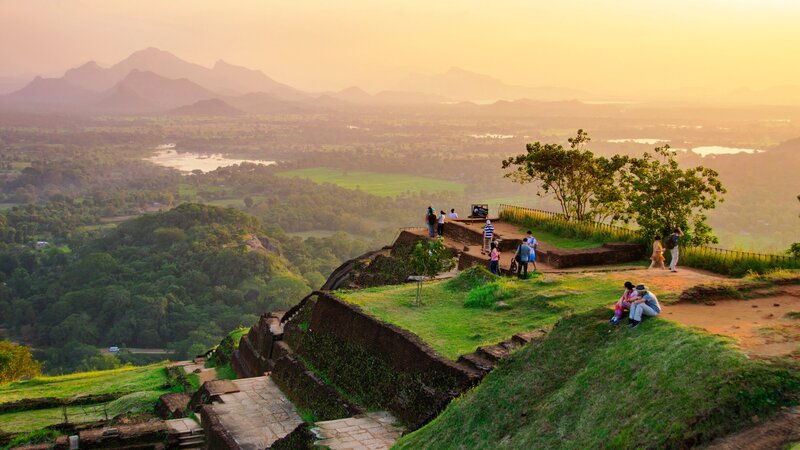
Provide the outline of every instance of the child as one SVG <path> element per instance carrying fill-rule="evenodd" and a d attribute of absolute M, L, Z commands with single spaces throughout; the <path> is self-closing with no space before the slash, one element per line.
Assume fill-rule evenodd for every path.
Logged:
<path fill-rule="evenodd" d="M 489 269 L 491 273 L 499 275 L 499 266 L 500 252 L 496 242 L 492 242 L 491 245 L 490 260 L 490 264 Z"/>
<path fill-rule="evenodd" d="M 633 285 L 629 280 L 624 283 L 625 290 L 620 299 L 615 305 L 614 312 L 614 316 L 608 321 L 613 325 L 617 325 L 625 310 L 630 309 L 633 301 L 637 298 L 638 294 Z"/>

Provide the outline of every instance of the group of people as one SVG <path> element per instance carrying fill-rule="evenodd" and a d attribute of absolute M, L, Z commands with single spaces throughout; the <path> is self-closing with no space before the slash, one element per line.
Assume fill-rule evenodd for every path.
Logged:
<path fill-rule="evenodd" d="M 679 227 L 676 227 L 667 239 L 666 242 L 666 250 L 669 250 L 671 254 L 671 259 L 669 269 L 672 272 L 677 272 L 677 265 L 679 257 L 679 247 L 678 245 L 680 237 L 684 235 L 682 231 Z M 662 243 L 660 236 L 656 236 L 653 245 L 653 252 L 651 256 L 651 264 L 648 269 L 659 268 L 666 270 L 664 253 L 665 247 Z"/>
<path fill-rule="evenodd" d="M 520 278 L 527 278 L 528 266 L 532 262 L 534 270 L 537 270 L 536 263 L 536 250 L 538 247 L 538 242 L 529 229 L 524 237 L 521 241 L 516 250 L 512 262 L 510 273 L 515 273 Z M 487 220 L 483 230 L 483 245 L 481 254 L 485 254 L 488 250 L 490 259 L 489 269 L 491 273 L 500 274 L 499 265 L 500 255 L 500 251 L 498 243 L 495 239 L 494 228 L 490 220 Z"/>
<path fill-rule="evenodd" d="M 455 209 L 451 209 L 449 214 L 447 216 L 444 210 L 440 210 L 439 214 L 437 215 L 433 207 L 429 205 L 425 217 L 425 222 L 428 228 L 428 233 L 430 237 L 436 237 L 437 235 L 441 238 L 444 234 L 444 228 L 446 216 L 450 219 L 458 219 L 458 215 L 455 211 Z"/>
<path fill-rule="evenodd" d="M 639 284 L 635 286 L 632 282 L 628 281 L 624 283 L 625 290 L 619 300 L 615 305 L 613 317 L 608 321 L 613 325 L 618 325 L 625 311 L 629 310 L 629 328 L 636 328 L 642 321 L 644 316 L 658 316 L 662 310 L 657 298 L 644 284 Z"/>

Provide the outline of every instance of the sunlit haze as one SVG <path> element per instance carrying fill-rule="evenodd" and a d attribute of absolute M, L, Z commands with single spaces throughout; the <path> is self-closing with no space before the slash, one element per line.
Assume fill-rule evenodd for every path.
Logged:
<path fill-rule="evenodd" d="M 103 66 L 115 63 L 135 51 L 152 46 L 169 51 L 186 60 L 209 66 L 219 59 L 261 70 L 276 80 L 306 90 L 336 90 L 355 85 L 371 91 L 391 88 L 411 73 L 439 74 L 454 66 L 495 77 L 513 85 L 570 87 L 601 95 L 702 87 L 728 91 L 742 87 L 761 89 L 796 83 L 800 76 L 800 63 L 793 53 L 800 47 L 800 3 L 783 0 L 737 0 L 607 1 L 573 0 L 557 2 L 504 1 L 488 2 L 470 0 L 378 2 L 364 0 L 268 2 L 254 1 L 223 2 L 190 0 L 168 1 L 144 0 L 133 2 L 94 0 L 66 1 L 4 1 L 0 1 L 0 77 L 39 75 L 60 76 L 64 70 L 94 59 Z"/>

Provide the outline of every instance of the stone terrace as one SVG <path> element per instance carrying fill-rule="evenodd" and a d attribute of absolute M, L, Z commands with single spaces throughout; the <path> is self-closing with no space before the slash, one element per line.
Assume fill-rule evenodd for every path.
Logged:
<path fill-rule="evenodd" d="M 389 449 L 402 434 L 403 429 L 394 425 L 396 420 L 389 412 L 373 412 L 365 415 L 351 418 L 320 422 L 311 430 L 319 437 L 313 444 L 327 447 L 333 450 L 378 450 Z"/>
<path fill-rule="evenodd" d="M 233 380 L 240 392 L 223 394 L 218 397 L 218 401 L 212 403 L 211 408 L 218 417 L 221 423 L 241 449 L 252 450 L 269 448 L 275 441 L 286 436 L 303 422 L 292 404 L 268 376 Z"/>

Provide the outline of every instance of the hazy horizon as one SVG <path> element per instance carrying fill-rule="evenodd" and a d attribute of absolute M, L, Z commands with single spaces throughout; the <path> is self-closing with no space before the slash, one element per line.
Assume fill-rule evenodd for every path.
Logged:
<path fill-rule="evenodd" d="M 584 0 L 534 6 L 517 0 L 487 6 L 477 2 L 408 2 L 393 6 L 377 5 L 361 0 L 350 0 L 332 5 L 305 1 L 281 4 L 246 1 L 232 5 L 183 0 L 166 3 L 147 0 L 130 4 L 121 2 L 36 0 L 22 3 L 0 0 L 4 12 L 0 32 L 0 54 L 4 55 L 0 77 L 54 76 L 93 59 L 106 67 L 143 48 L 156 47 L 209 68 L 218 60 L 261 70 L 278 81 L 309 91 L 326 91 L 358 86 L 372 92 L 392 88 L 411 73 L 434 74 L 456 67 L 491 76 L 509 84 L 532 87 L 549 86 L 585 90 L 597 96 L 694 88 L 728 91 L 740 88 L 762 89 L 795 84 L 800 77 L 800 64 L 785 55 L 785 49 L 800 46 L 795 20 L 800 6 L 788 1 L 658 1 L 635 5 L 619 0 L 597 4 Z"/>

